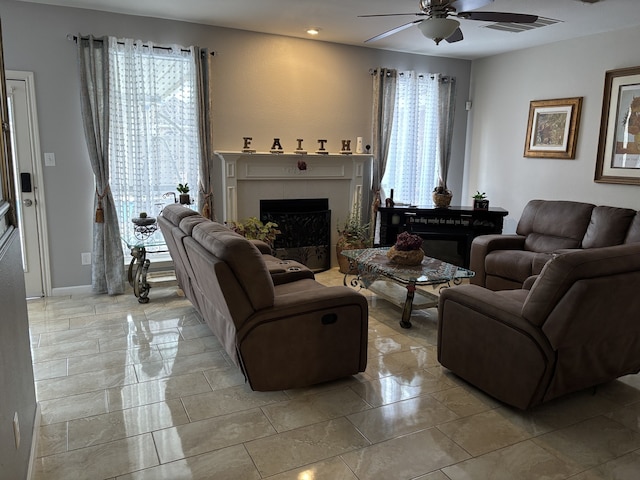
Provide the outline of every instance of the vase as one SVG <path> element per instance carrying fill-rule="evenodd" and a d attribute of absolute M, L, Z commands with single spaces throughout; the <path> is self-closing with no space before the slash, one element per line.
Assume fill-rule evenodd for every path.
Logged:
<path fill-rule="evenodd" d="M 179 199 L 179 203 L 185 205 L 190 205 L 191 203 L 190 195 L 188 194 L 180 194 Z"/>
<path fill-rule="evenodd" d="M 434 192 L 432 196 L 434 204 L 436 208 L 448 208 L 450 205 L 452 197 L 452 194 L 450 190 L 446 190 L 442 193 Z"/>
<path fill-rule="evenodd" d="M 345 242 L 343 238 L 339 238 L 336 244 L 336 252 L 339 269 L 340 273 L 354 275 L 358 273 L 357 267 L 352 265 L 349 259 L 340 253 L 344 250 L 357 249 L 362 249 L 367 247 L 366 242 Z"/>
<path fill-rule="evenodd" d="M 422 249 L 413 250 L 405 251 L 397 250 L 395 246 L 392 246 L 387 252 L 387 256 L 390 262 L 397 263 L 397 264 L 413 266 L 421 264 L 424 257 L 424 253 Z"/>

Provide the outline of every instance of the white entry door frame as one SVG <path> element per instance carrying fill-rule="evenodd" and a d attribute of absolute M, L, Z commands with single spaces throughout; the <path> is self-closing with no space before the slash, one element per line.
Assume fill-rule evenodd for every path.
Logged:
<path fill-rule="evenodd" d="M 34 77 L 33 72 L 6 71 L 7 93 L 9 98 L 12 144 L 17 186 L 18 216 L 23 252 L 23 263 L 25 271 L 25 284 L 28 297 L 37 296 L 51 296 L 50 264 L 42 165 L 35 94 Z M 31 192 L 22 192 L 21 173 L 29 173 L 31 182 Z"/>

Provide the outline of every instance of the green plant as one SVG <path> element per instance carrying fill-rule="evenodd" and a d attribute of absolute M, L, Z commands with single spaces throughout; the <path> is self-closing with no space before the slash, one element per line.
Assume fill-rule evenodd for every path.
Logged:
<path fill-rule="evenodd" d="M 369 233 L 370 223 L 361 223 L 360 210 L 357 205 L 342 224 L 338 219 L 338 226 L 337 231 L 340 237 L 340 242 L 344 245 L 356 245 L 360 246 L 364 244 L 366 247 L 370 242 L 370 237 Z"/>
<path fill-rule="evenodd" d="M 477 193 L 472 196 L 473 199 L 478 200 L 482 200 L 486 199 L 486 193 L 484 192 L 480 193 L 478 190 Z"/>
<path fill-rule="evenodd" d="M 140 212 L 139 214 L 139 218 L 147 218 L 148 215 L 147 212 Z"/>
<path fill-rule="evenodd" d="M 278 228 L 278 224 L 273 222 L 268 222 L 265 224 L 256 217 L 250 217 L 242 222 L 228 222 L 227 225 L 233 231 L 249 239 L 260 240 L 272 246 L 276 236 L 282 232 Z"/>
<path fill-rule="evenodd" d="M 181 194 L 188 194 L 190 190 L 190 188 L 187 183 L 181 184 L 183 183 L 179 183 L 177 187 L 177 191 Z"/>

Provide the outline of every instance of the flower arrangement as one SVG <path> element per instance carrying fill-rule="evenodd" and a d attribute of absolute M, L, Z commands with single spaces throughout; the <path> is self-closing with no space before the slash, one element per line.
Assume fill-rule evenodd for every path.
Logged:
<path fill-rule="evenodd" d="M 397 240 L 395 245 L 394 245 L 397 250 L 402 251 L 406 251 L 417 250 L 421 248 L 423 242 L 422 238 L 418 235 L 407 232 L 402 232 L 397 236 Z"/>
<path fill-rule="evenodd" d="M 397 237 L 395 245 L 390 248 L 387 253 L 390 262 L 405 265 L 418 265 L 422 262 L 424 255 L 422 249 L 423 239 L 418 235 L 407 232 L 402 232 Z"/>

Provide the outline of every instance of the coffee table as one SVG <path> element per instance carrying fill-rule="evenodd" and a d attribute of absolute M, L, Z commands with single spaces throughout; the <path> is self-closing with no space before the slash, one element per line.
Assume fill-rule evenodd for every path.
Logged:
<path fill-rule="evenodd" d="M 386 254 L 390 247 L 377 247 L 364 249 L 344 250 L 340 253 L 349 259 L 350 264 L 359 273 L 349 282 L 352 287 L 365 287 L 380 296 L 403 308 L 400 324 L 402 328 L 411 328 L 410 318 L 413 307 L 420 308 L 426 308 L 437 306 L 438 296 L 424 290 L 416 290 L 417 286 L 431 285 L 435 287 L 445 288 L 452 284 L 460 284 L 464 278 L 470 278 L 474 276 L 474 272 L 426 255 L 421 264 L 416 266 L 401 265 L 390 262 Z M 347 286 L 347 272 L 343 282 Z"/>

